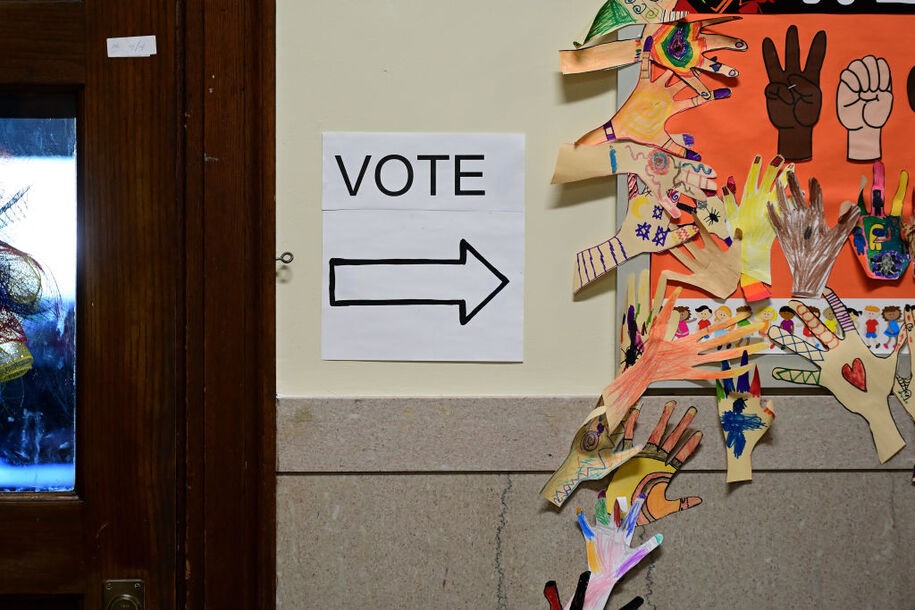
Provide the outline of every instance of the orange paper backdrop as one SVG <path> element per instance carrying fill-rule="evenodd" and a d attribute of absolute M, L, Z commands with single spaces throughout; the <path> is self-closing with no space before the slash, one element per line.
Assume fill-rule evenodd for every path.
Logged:
<path fill-rule="evenodd" d="M 670 121 L 668 131 L 692 133 L 695 138 L 695 150 L 717 171 L 719 187 L 731 176 L 736 177 L 739 197 L 749 167 L 756 154 L 761 154 L 766 164 L 777 152 L 777 132 L 768 119 L 764 91 L 768 81 L 762 56 L 762 40 L 768 36 L 773 40 L 783 63 L 786 29 L 793 24 L 799 28 L 802 67 L 806 61 L 811 39 L 821 28 L 827 32 L 827 51 L 820 78 L 823 102 L 819 121 L 813 130 L 813 159 L 797 164 L 796 172 L 806 192 L 808 177 L 817 177 L 824 190 L 827 221 L 834 226 L 840 203 L 845 199 L 856 201 L 861 175 L 868 177 L 867 198 L 868 203 L 873 169 L 871 162 L 851 162 L 847 160 L 847 132 L 837 118 L 835 104 L 840 72 L 853 60 L 870 54 L 887 59 L 891 69 L 894 99 L 892 113 L 883 129 L 882 142 L 882 160 L 886 167 L 886 211 L 897 186 L 899 171 L 905 167 L 910 173 L 910 190 L 906 197 L 906 215 L 911 211 L 912 189 L 915 184 L 915 114 L 909 106 L 906 90 L 907 77 L 915 62 L 911 39 L 915 26 L 915 15 L 818 15 L 748 16 L 741 20 L 712 28 L 721 33 L 742 38 L 748 42 L 749 50 L 743 53 L 727 51 L 720 53 L 719 60 L 740 70 L 739 79 L 723 80 L 713 86 L 731 86 L 733 95 L 728 99 L 711 103 L 681 114 Z M 848 245 L 841 251 L 828 283 L 843 298 L 865 297 L 898 300 L 915 294 L 915 281 L 910 267 L 902 279 L 895 282 L 868 280 Z M 777 240 L 772 249 L 772 297 L 791 297 L 791 276 Z M 667 267 L 683 269 L 670 254 L 653 256 L 651 277 L 656 281 L 660 270 Z M 685 289 L 683 296 L 706 297 L 701 291 Z"/>

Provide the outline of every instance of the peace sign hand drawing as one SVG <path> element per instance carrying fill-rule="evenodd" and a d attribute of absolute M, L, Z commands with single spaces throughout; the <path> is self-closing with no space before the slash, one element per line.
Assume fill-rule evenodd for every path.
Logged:
<path fill-rule="evenodd" d="M 821 69 L 826 51 L 827 39 L 825 31 L 819 30 L 814 37 L 803 70 L 800 61 L 800 47 L 797 27 L 793 25 L 788 28 L 786 35 L 784 67 L 780 62 L 778 53 L 772 40 L 766 36 L 762 44 L 763 57 L 769 80 L 765 89 L 768 117 L 778 131 L 778 153 L 790 161 L 806 160 L 812 158 L 812 130 L 819 118 L 822 105 L 822 94 L 819 83 Z"/>
<path fill-rule="evenodd" d="M 859 334 L 843 302 L 828 287 L 823 294 L 844 332 L 844 337 L 840 339 L 832 332 L 800 300 L 789 301 L 789 307 L 794 310 L 820 343 L 822 350 L 776 326 L 770 326 L 768 336 L 787 351 L 801 356 L 816 366 L 818 370 L 775 368 L 772 372 L 773 377 L 787 382 L 819 386 L 828 390 L 849 411 L 862 416 L 868 423 L 880 462 L 886 462 L 905 445 L 890 412 L 887 400 L 893 388 L 899 350 L 905 339 L 900 337 L 893 352 L 889 356 L 881 358 L 872 353 Z"/>
<path fill-rule="evenodd" d="M 891 74 L 889 65 L 885 59 L 869 55 L 853 61 L 841 72 L 836 99 L 837 115 L 841 123 L 848 131 L 847 155 L 849 160 L 873 160 L 881 158 L 881 129 L 886 123 L 892 110 L 893 100 Z"/>

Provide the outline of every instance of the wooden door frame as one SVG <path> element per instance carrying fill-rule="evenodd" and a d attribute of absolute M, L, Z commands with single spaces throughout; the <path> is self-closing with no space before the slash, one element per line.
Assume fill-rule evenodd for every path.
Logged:
<path fill-rule="evenodd" d="M 275 607 L 276 436 L 275 427 L 275 0 L 184 0 L 180 56 L 184 56 L 184 146 L 178 169 L 184 173 L 186 252 L 186 427 L 177 431 L 185 450 L 185 470 L 179 473 L 179 514 L 186 518 L 178 527 L 179 563 L 177 592 L 178 608 L 239 608 L 266 609 Z"/>

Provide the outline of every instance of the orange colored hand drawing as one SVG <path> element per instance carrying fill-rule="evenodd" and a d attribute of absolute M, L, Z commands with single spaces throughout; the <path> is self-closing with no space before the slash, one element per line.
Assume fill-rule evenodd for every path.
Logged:
<path fill-rule="evenodd" d="M 638 361 L 618 377 L 603 390 L 598 407 L 589 414 L 586 421 L 605 413 L 608 426 L 615 427 L 623 418 L 630 406 L 636 403 L 647 387 L 654 382 L 675 379 L 718 379 L 745 372 L 749 367 L 740 367 L 732 372 L 696 368 L 704 364 L 719 363 L 723 360 L 738 358 L 744 350 L 754 353 L 766 347 L 761 343 L 755 343 L 743 348 L 717 349 L 752 334 L 761 328 L 761 322 L 736 327 L 737 322 L 750 316 L 746 313 L 714 323 L 708 328 L 681 338 L 669 338 L 670 318 L 681 288 L 677 288 L 652 322 Z M 718 331 L 725 331 L 708 339 L 703 338 Z"/>
<path fill-rule="evenodd" d="M 697 162 L 702 158 L 692 150 L 693 138 L 688 134 L 670 134 L 666 128 L 667 121 L 675 115 L 699 106 L 709 101 L 727 98 L 732 93 L 729 88 L 716 89 L 709 96 L 697 95 L 679 100 L 677 95 L 688 88 L 687 84 L 675 76 L 674 72 L 668 69 L 654 75 L 650 58 L 653 40 L 650 36 L 645 40 L 642 56 L 639 81 L 632 93 L 610 120 L 579 138 L 575 145 L 593 145 L 620 139 L 625 139 L 660 148 L 675 155 Z"/>
<path fill-rule="evenodd" d="M 690 407 L 670 434 L 663 438 L 670 418 L 677 404 L 675 400 L 665 404 L 661 417 L 644 447 L 636 456 L 617 469 L 607 488 L 607 497 L 624 497 L 634 500 L 642 495 L 646 498 L 638 516 L 637 525 L 647 524 L 670 514 L 691 508 L 701 503 L 701 498 L 693 496 L 671 500 L 666 497 L 667 489 L 672 479 L 697 448 L 702 438 L 701 431 L 686 432 L 697 411 L 695 407 Z M 637 411 L 627 419 L 622 445 L 624 449 L 632 447 L 634 430 L 638 417 Z"/>

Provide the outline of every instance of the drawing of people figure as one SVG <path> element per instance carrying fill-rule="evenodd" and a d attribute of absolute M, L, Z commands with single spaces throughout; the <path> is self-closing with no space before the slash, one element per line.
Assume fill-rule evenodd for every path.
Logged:
<path fill-rule="evenodd" d="M 681 338 L 689 335 L 690 331 L 687 324 L 696 320 L 690 318 L 691 312 L 690 308 L 686 306 L 678 306 L 673 309 L 679 314 L 679 322 L 674 337 L 677 338 Z"/>
<path fill-rule="evenodd" d="M 715 309 L 714 316 L 714 323 L 724 322 L 732 316 L 732 311 L 728 306 L 721 305 Z M 730 326 L 715 331 L 713 336 L 718 337 L 727 334 L 733 328 Z M 718 346 L 719 351 L 724 346 Z"/>
<path fill-rule="evenodd" d="M 882 313 L 882 317 L 887 323 L 887 327 L 883 333 L 887 338 L 884 344 L 884 348 L 891 348 L 895 347 L 900 331 L 900 325 L 899 321 L 902 316 L 902 310 L 897 306 L 888 306 L 883 308 Z"/>
<path fill-rule="evenodd" d="M 806 325 L 803 325 L 803 329 L 802 333 L 805 339 L 806 340 L 817 348 L 820 349 L 820 344 L 818 340 L 815 336 Z M 810 305 L 808 307 L 809 311 L 819 318 L 821 313 L 820 308 Z"/>
<path fill-rule="evenodd" d="M 873 305 L 869 305 L 864 308 L 865 343 L 870 347 L 879 347 L 879 342 L 877 330 L 879 323 L 878 317 L 880 314 L 880 309 Z"/>
<path fill-rule="evenodd" d="M 782 306 L 779 310 L 779 314 L 782 319 L 780 323 L 781 328 L 788 333 L 793 334 L 794 330 L 794 324 L 793 319 L 795 315 L 794 311 L 789 306 Z"/>
<path fill-rule="evenodd" d="M 856 329 L 859 329 L 859 324 L 858 326 L 859 319 L 862 314 L 862 312 L 856 309 L 851 308 L 847 308 L 847 312 L 854 325 Z M 843 338 L 844 334 L 840 325 L 839 330 L 839 336 Z"/>
<path fill-rule="evenodd" d="M 748 305 L 741 305 L 736 308 L 736 314 L 749 314 L 746 319 L 741 320 L 737 322 L 737 327 L 743 327 L 751 324 L 750 319 L 753 314 L 752 307 Z M 744 337 L 738 341 L 736 345 L 739 347 L 749 344 L 749 337 Z"/>
<path fill-rule="evenodd" d="M 831 307 L 827 307 L 823 312 L 823 316 L 822 320 L 825 326 L 834 334 L 841 335 L 838 331 L 838 323 L 834 313 Z"/>
<path fill-rule="evenodd" d="M 776 316 L 776 312 L 774 308 L 768 305 L 757 313 L 757 319 L 763 323 L 763 325 L 758 334 L 763 337 L 768 341 L 768 331 L 769 327 Z M 770 349 L 774 348 L 774 343 L 770 342 Z"/>
<path fill-rule="evenodd" d="M 698 318 L 698 328 L 701 332 L 711 326 L 712 311 L 711 308 L 705 305 L 702 305 L 696 308 L 696 314 Z M 708 335 L 704 335 L 703 339 L 708 338 Z"/>

